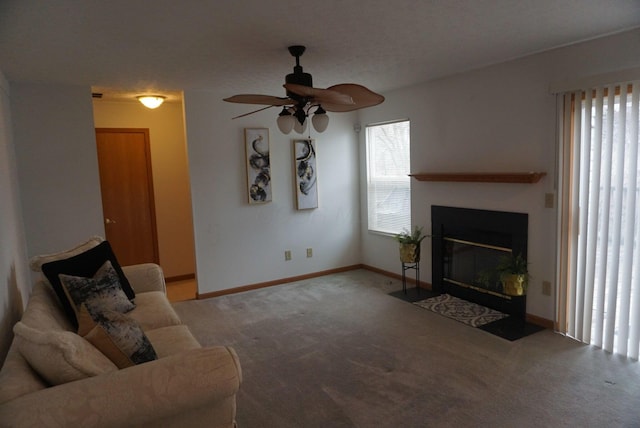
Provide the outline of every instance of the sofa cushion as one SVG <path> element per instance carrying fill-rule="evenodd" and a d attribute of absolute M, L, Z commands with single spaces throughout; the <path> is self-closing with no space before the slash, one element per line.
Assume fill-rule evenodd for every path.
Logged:
<path fill-rule="evenodd" d="M 159 358 L 163 358 L 168 356 L 195 349 L 202 348 L 186 325 L 177 325 L 175 326 L 169 326 L 147 331 L 146 334 L 149 339 Z"/>
<path fill-rule="evenodd" d="M 81 304 L 85 304 L 91 313 L 108 310 L 125 313 L 135 308 L 135 304 L 130 301 L 122 289 L 117 274 L 110 261 L 106 261 L 93 277 L 91 278 L 60 274 L 59 278 L 68 298 L 71 300 L 73 308 L 77 318 Z"/>
<path fill-rule="evenodd" d="M 14 327 L 15 339 L 19 351 L 37 373 L 52 385 L 56 385 L 111 372 L 117 370 L 116 366 L 97 349 L 77 334 L 68 331 L 48 330 L 41 330 L 30 327 L 19 321 Z"/>
<path fill-rule="evenodd" d="M 122 266 L 122 268 L 136 294 L 151 291 L 161 291 L 166 293 L 166 286 L 163 272 L 161 267 L 154 263 L 146 263 L 142 264 L 126 266 Z"/>
<path fill-rule="evenodd" d="M 116 311 L 104 310 L 100 312 L 94 312 L 83 304 L 79 314 L 79 333 L 106 356 L 119 368 L 124 368 L 150 361 L 157 359 L 157 355 L 149 340 L 136 321 L 129 317 Z"/>
<path fill-rule="evenodd" d="M 77 321 L 75 312 L 64 291 L 59 276 L 61 274 L 84 277 L 93 277 L 95 274 L 106 261 L 110 261 L 113 267 L 117 273 L 123 290 L 130 299 L 134 298 L 135 294 L 121 268 L 114 254 L 108 241 L 104 241 L 94 247 L 72 257 L 65 259 L 49 262 L 42 265 L 42 270 L 54 289 L 63 306 L 65 312 L 71 321 L 77 326 Z"/>
<path fill-rule="evenodd" d="M 33 328 L 40 329 L 44 326 L 49 330 L 57 330 L 75 332 L 76 330 L 72 323 L 63 311 L 61 303 L 52 287 L 43 281 L 40 281 L 35 284 L 21 320 L 25 324 Z"/>
<path fill-rule="evenodd" d="M 174 325 L 178 325 L 183 324 L 168 300 L 165 293 L 158 291 L 152 291 L 150 292 L 138 293 L 136 297 L 136 308 L 126 314 L 136 320 L 145 332 L 154 329 Z"/>

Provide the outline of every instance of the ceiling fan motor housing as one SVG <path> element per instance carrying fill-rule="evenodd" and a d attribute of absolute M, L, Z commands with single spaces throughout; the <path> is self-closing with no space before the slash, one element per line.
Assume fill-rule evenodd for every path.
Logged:
<path fill-rule="evenodd" d="M 302 72 L 302 67 L 296 66 L 293 73 L 287 75 L 285 81 L 287 83 L 302 85 L 309 87 L 313 87 L 311 74 Z M 302 97 L 289 91 L 286 91 L 287 96 L 293 99 L 298 101 L 302 101 Z"/>
<path fill-rule="evenodd" d="M 285 80 L 287 84 L 288 83 L 297 84 L 306 86 L 311 87 L 313 86 L 312 82 L 312 78 L 311 74 L 302 72 L 302 67 L 296 66 L 294 68 L 294 72 L 287 75 Z"/>
<path fill-rule="evenodd" d="M 303 69 L 299 62 L 300 56 L 305 52 L 305 47 L 300 45 L 295 45 L 288 48 L 290 54 L 296 58 L 296 64 L 294 67 L 294 72 L 287 75 L 285 81 L 287 83 L 302 85 L 309 87 L 313 87 L 312 78 L 311 74 L 303 72 Z M 296 100 L 300 102 L 302 101 L 301 96 L 287 91 L 287 96 Z"/>
<path fill-rule="evenodd" d="M 285 81 L 287 83 L 294 83 L 297 85 L 302 85 L 306 86 L 313 87 L 313 79 L 309 73 L 302 73 L 302 67 L 300 67 L 300 70 L 295 70 L 298 66 L 294 67 L 294 73 L 287 74 Z"/>

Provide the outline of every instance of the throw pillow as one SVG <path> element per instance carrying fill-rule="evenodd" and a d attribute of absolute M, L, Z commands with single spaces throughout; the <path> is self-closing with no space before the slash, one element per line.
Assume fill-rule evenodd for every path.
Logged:
<path fill-rule="evenodd" d="M 111 310 L 122 313 L 125 313 L 135 308 L 135 304 L 130 301 L 122 289 L 117 274 L 110 261 L 106 261 L 93 277 L 89 278 L 60 274 L 59 278 L 64 289 L 69 299 L 74 303 L 73 307 L 77 317 L 81 305 L 84 304 L 95 307 L 95 312 L 101 312 L 107 310 Z"/>
<path fill-rule="evenodd" d="M 123 290 L 129 299 L 133 299 L 135 294 L 121 268 L 114 254 L 108 241 L 104 241 L 96 246 L 72 257 L 65 259 L 49 262 L 42 265 L 42 271 L 54 289 L 61 303 L 66 314 L 77 328 L 77 320 L 72 304 L 69 302 L 59 278 L 60 274 L 92 278 L 98 270 L 108 259 L 117 273 Z"/>
<path fill-rule="evenodd" d="M 98 245 L 105 240 L 100 236 L 93 236 L 85 242 L 80 244 L 73 248 L 60 252 L 36 256 L 30 259 L 30 268 L 36 272 L 41 272 L 43 264 L 59 260 L 66 259 L 86 251 Z"/>
<path fill-rule="evenodd" d="M 56 385 L 112 372 L 117 370 L 116 365 L 87 341 L 75 333 L 62 330 L 41 331 L 28 326 L 20 321 L 14 327 L 16 345 L 20 353 L 34 370 L 51 385 Z"/>
<path fill-rule="evenodd" d="M 119 368 L 124 368 L 150 361 L 157 359 L 157 355 L 149 340 L 135 320 L 121 313 L 107 310 L 99 313 L 94 312 L 83 304 L 78 317 L 80 326 L 77 332 L 99 350 Z"/>

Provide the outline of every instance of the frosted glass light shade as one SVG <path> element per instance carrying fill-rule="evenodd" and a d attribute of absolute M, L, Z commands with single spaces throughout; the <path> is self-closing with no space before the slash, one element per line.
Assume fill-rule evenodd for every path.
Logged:
<path fill-rule="evenodd" d="M 324 110 L 320 113 L 317 112 L 313 115 L 312 120 L 312 124 L 315 130 L 320 133 L 324 132 L 327 128 L 329 123 L 329 118 L 325 111 Z"/>
<path fill-rule="evenodd" d="M 145 95 L 143 96 L 138 96 L 137 99 L 146 107 L 152 109 L 154 109 L 158 107 L 163 103 L 166 98 L 166 97 L 159 95 Z"/>
<path fill-rule="evenodd" d="M 294 117 L 290 114 L 282 112 L 277 119 L 277 124 L 280 131 L 284 134 L 289 134 L 294 127 L 296 121 Z"/>
<path fill-rule="evenodd" d="M 306 118 L 302 125 L 298 120 L 295 120 L 294 130 L 299 134 L 303 134 L 306 130 L 308 121 L 307 122 Z"/>

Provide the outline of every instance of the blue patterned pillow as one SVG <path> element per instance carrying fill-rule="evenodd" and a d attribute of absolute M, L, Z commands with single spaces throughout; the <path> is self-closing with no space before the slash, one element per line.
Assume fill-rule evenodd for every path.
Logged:
<path fill-rule="evenodd" d="M 65 292 L 73 304 L 73 308 L 77 317 L 82 304 L 85 304 L 92 314 L 108 310 L 123 313 L 128 312 L 136 307 L 129 299 L 123 290 L 117 273 L 110 261 L 106 261 L 98 270 L 92 278 L 88 278 L 63 274 L 58 275 Z"/>

